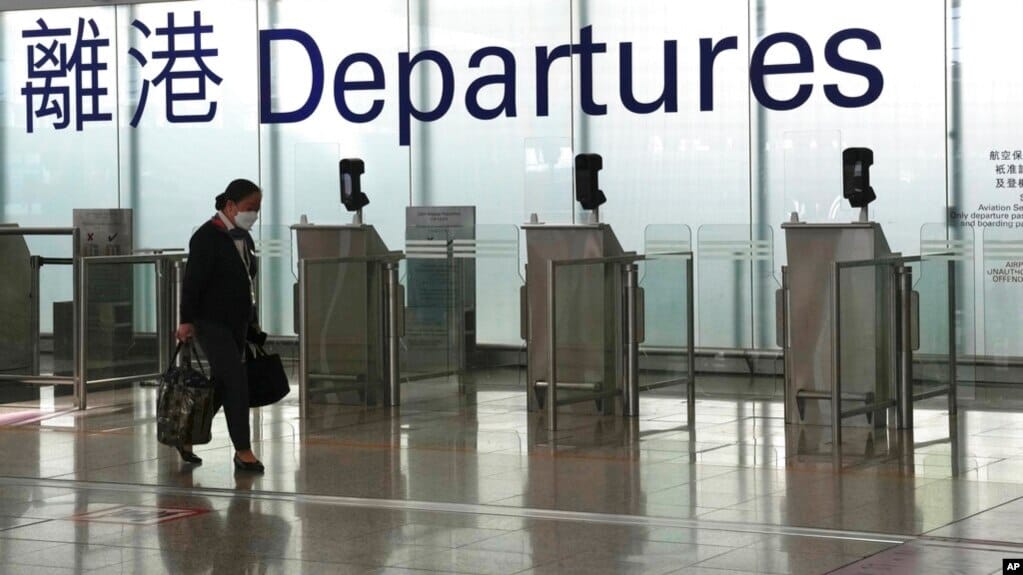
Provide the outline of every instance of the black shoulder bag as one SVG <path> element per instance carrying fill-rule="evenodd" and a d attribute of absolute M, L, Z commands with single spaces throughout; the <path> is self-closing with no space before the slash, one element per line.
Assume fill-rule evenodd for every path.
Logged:
<path fill-rule="evenodd" d="M 246 364 L 250 407 L 260 407 L 270 405 L 279 401 L 290 393 L 288 378 L 279 354 L 268 354 L 261 345 L 246 345 Z"/>

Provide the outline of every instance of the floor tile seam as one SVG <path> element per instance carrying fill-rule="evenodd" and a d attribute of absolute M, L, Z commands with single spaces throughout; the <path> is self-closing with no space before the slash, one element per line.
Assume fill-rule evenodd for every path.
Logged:
<path fill-rule="evenodd" d="M 551 453 L 549 444 L 544 444 L 542 450 L 528 452 L 528 456 L 548 460 L 589 461 L 617 463 L 630 463 L 634 460 L 630 457 L 616 457 L 600 456 L 582 453 L 574 453 L 567 451 Z M 362 442 L 355 440 L 341 440 L 325 438 L 313 438 L 302 441 L 306 445 L 321 445 L 362 449 L 370 451 L 388 451 L 399 447 L 394 444 L 389 444 L 369 442 Z M 442 452 L 456 454 L 477 454 L 479 450 L 472 448 L 455 448 L 438 445 L 416 445 L 414 446 L 401 446 L 401 450 L 432 452 Z M 510 450 L 487 451 L 486 454 L 509 453 L 517 453 Z M 709 466 L 721 466 L 718 464 L 705 464 Z M 752 469 L 759 468 L 755 465 L 747 468 Z M 685 459 L 684 455 L 680 459 Z"/>
<path fill-rule="evenodd" d="M 912 541 L 935 546 L 954 548 L 968 547 L 977 549 L 994 550 L 1023 549 L 1023 542 L 1016 542 L 980 539 L 948 537 L 932 536 L 923 535 Z"/>
<path fill-rule="evenodd" d="M 51 550 L 57 547 L 70 545 L 72 546 L 94 548 L 98 551 L 124 552 L 126 550 L 141 550 L 145 552 L 145 556 L 161 555 L 165 552 L 178 553 L 192 553 L 191 549 L 168 549 L 162 546 L 153 546 L 135 544 L 125 541 L 117 540 L 98 542 L 63 541 L 59 542 L 48 540 L 21 539 L 17 541 L 35 541 L 54 544 L 50 547 L 40 550 L 40 552 Z M 304 559 L 300 557 L 288 555 L 286 551 L 262 553 L 249 551 L 246 555 L 253 559 L 268 560 L 306 562 L 329 565 L 340 564 L 376 569 L 388 567 L 387 565 L 355 561 L 335 561 L 320 559 Z M 421 547 L 424 551 L 429 556 L 452 550 L 443 548 L 417 545 L 408 545 L 415 547 Z M 225 554 L 235 554 L 236 550 L 220 551 Z M 11 558 L 16 560 L 20 555 Z M 152 526 L 138 526 L 142 527 L 154 527 Z"/>
<path fill-rule="evenodd" d="M 677 570 L 671 572 L 678 571 L 682 569 L 694 568 L 714 559 L 719 558 L 733 552 L 750 547 L 752 544 L 729 548 L 728 548 L 711 556 L 688 564 Z M 707 546 L 700 546 L 705 548 Z"/>
<path fill-rule="evenodd" d="M 797 536 L 837 540 L 870 541 L 884 543 L 903 543 L 914 538 L 906 535 L 778 525 L 630 515 L 472 504 L 333 496 L 251 491 L 242 493 L 229 489 L 193 488 L 90 482 L 63 479 L 55 480 L 41 480 L 29 478 L 0 478 L 0 484 L 23 484 L 27 481 L 38 485 L 65 486 L 69 484 L 85 490 L 145 493 L 162 493 L 186 496 L 200 496 L 329 505 L 367 509 L 417 511 L 471 515 L 486 515 L 546 520 L 647 527 L 674 527 L 703 530 Z"/>
<path fill-rule="evenodd" d="M 997 510 L 1010 504 L 1023 500 L 1023 496 L 1018 496 L 1018 497 L 1008 500 L 994 506 L 982 510 L 957 520 L 953 521 L 922 534 L 921 537 L 925 536 L 929 536 L 930 533 L 941 530 L 977 517 L 986 513 Z"/>
<path fill-rule="evenodd" d="M 33 518 L 38 520 L 28 523 L 9 527 L 5 528 L 0 528 L 0 538 L 3 538 L 3 533 L 26 527 L 38 525 L 52 521 L 55 519 L 49 519 Z"/>

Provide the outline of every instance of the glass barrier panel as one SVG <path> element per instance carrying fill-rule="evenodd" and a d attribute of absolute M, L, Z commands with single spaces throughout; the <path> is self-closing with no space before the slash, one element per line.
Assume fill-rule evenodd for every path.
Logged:
<path fill-rule="evenodd" d="M 476 281 L 475 334 L 477 344 L 511 346 L 524 349 L 525 343 L 520 334 L 520 290 L 524 284 L 519 261 L 519 228 L 514 225 L 478 225 L 476 229 Z"/>
<path fill-rule="evenodd" d="M 674 253 L 692 251 L 692 231 L 688 225 L 680 224 L 650 224 L 644 230 L 644 254 L 655 254 Z"/>
<path fill-rule="evenodd" d="M 255 235 L 256 250 L 259 261 L 258 293 L 259 301 L 259 319 L 262 329 L 272 335 L 290 335 L 295 333 L 294 318 L 294 287 L 297 282 L 297 269 L 293 268 L 293 236 L 290 226 L 274 225 L 261 225 Z"/>
<path fill-rule="evenodd" d="M 72 265 L 44 263 L 39 272 L 39 283 L 40 373 L 44 375 L 71 376 L 73 372 L 74 304 L 74 274 Z M 71 387 L 58 388 L 61 394 L 71 395 Z"/>
<path fill-rule="evenodd" d="M 293 203 L 290 212 L 296 222 L 304 215 L 310 223 L 325 225 L 346 223 L 349 218 L 340 204 L 340 189 L 338 167 L 338 161 L 342 156 L 339 144 L 327 141 L 315 142 L 298 141 L 294 145 L 293 153 L 294 187 Z"/>
<path fill-rule="evenodd" d="M 157 300 L 154 286 L 158 285 L 157 266 L 153 263 L 97 263 L 87 263 L 84 299 L 86 305 L 84 350 L 86 358 L 89 404 L 93 406 L 131 399 L 133 393 L 133 383 L 102 384 L 90 383 L 102 380 L 160 374 L 160 342 L 156 330 Z M 73 317 L 68 308 L 57 315 L 55 307 L 55 324 L 60 326 L 59 334 L 55 331 L 54 352 L 55 361 L 68 371 L 60 375 L 70 375 L 73 353 L 71 328 L 65 334 L 65 325 L 73 327 Z"/>
<path fill-rule="evenodd" d="M 31 374 L 35 358 L 38 354 L 39 334 L 33 330 L 34 321 L 39 321 L 38 317 L 33 318 L 33 313 L 39 313 L 34 307 L 33 297 L 38 301 L 39 294 L 32 294 L 33 277 L 35 270 L 32 265 L 30 252 L 24 237 L 13 235 L 0 235 L 0 269 L 3 269 L 4 279 L 0 284 L 0 323 L 3 327 L 0 331 L 0 374 Z M 5 402 L 5 396 L 13 400 L 22 396 L 30 396 L 32 390 L 14 391 L 17 385 L 0 383 L 0 403 Z"/>
<path fill-rule="evenodd" d="M 792 212 L 798 213 L 800 221 L 813 223 L 834 222 L 852 222 L 858 219 L 859 210 L 850 207 L 843 197 L 843 136 L 841 131 L 787 131 L 782 133 L 782 144 L 784 151 L 784 184 L 782 202 L 771 221 L 788 222 Z"/>
<path fill-rule="evenodd" d="M 699 228 L 697 253 L 698 261 L 697 275 L 698 285 L 697 310 L 698 342 L 701 347 L 738 349 L 752 348 L 752 259 L 754 255 L 754 246 L 750 238 L 750 227 L 746 225 L 704 225 Z"/>
<path fill-rule="evenodd" d="M 525 188 L 523 195 L 523 221 L 529 222 L 534 213 L 539 221 L 545 223 L 573 223 L 574 213 L 573 173 L 574 161 L 572 139 L 565 137 L 548 137 L 546 138 L 527 138 L 524 143 Z"/>
<path fill-rule="evenodd" d="M 753 309 L 753 349 L 779 349 L 776 334 L 777 323 L 775 294 L 781 287 L 780 266 L 775 267 L 774 248 L 774 229 L 768 225 L 753 225 L 751 229 L 753 235 L 750 241 L 750 252 L 752 279 Z"/>
<path fill-rule="evenodd" d="M 93 380 L 159 373 L 159 355 L 156 328 L 156 300 L 155 289 L 149 289 L 159 283 L 154 263 L 90 263 L 87 267 L 87 277 L 85 297 L 87 310 L 85 347 L 87 355 L 88 379 Z M 140 301 L 136 294 L 145 297 L 145 301 Z"/>
<path fill-rule="evenodd" d="M 621 368 L 616 360 L 615 349 L 621 349 L 621 270 L 620 265 L 601 263 L 561 264 L 555 268 L 555 342 L 558 395 L 559 399 L 570 399 L 575 395 L 614 390 L 616 375 Z"/>
<path fill-rule="evenodd" d="M 306 306 L 301 336 L 306 339 L 307 367 L 308 372 L 306 397 L 310 404 L 361 404 L 374 398 L 382 382 L 383 352 L 378 343 L 380 322 L 370 311 L 379 307 L 379 291 L 370 288 L 379 281 L 368 262 L 324 262 L 308 261 L 304 290 Z"/>
<path fill-rule="evenodd" d="M 981 267 L 976 265 L 975 248 L 975 233 L 973 228 L 964 226 L 948 226 L 938 223 L 921 226 L 921 252 L 924 257 L 932 257 L 948 253 L 944 258 L 955 262 L 955 323 L 958 391 L 960 399 L 975 397 L 975 386 L 978 375 L 978 351 L 982 343 L 982 322 L 977 310 L 982 291 L 976 288 L 981 284 L 976 277 Z"/>
<path fill-rule="evenodd" d="M 159 288 L 159 276 L 150 267 L 156 264 L 138 265 L 134 266 L 132 279 L 133 289 L 132 321 L 136 332 L 156 333 L 156 318 L 157 292 Z"/>
<path fill-rule="evenodd" d="M 1023 234 L 1019 229 L 985 228 L 983 234 L 983 293 L 984 341 L 982 361 L 983 369 L 979 369 L 978 380 L 993 383 L 1017 383 L 1023 379 L 1023 338 L 1019 337 L 1020 327 L 1023 322 Z"/>
<path fill-rule="evenodd" d="M 648 254 L 646 260 L 639 263 L 640 285 L 643 291 L 643 339 L 640 345 L 640 389 L 651 389 L 655 387 L 681 386 L 688 378 L 688 351 L 693 342 L 689 342 L 688 326 L 692 319 L 688 314 L 688 264 L 692 258 L 692 254 Z M 674 389 L 684 390 L 683 386 Z"/>
<path fill-rule="evenodd" d="M 73 285 L 73 267 L 69 264 L 43 264 L 43 273 L 47 278 L 40 280 L 40 328 L 43 334 L 52 333 L 54 328 L 54 314 L 55 305 L 59 302 L 68 302 L 72 301 Z M 73 244 L 71 236 L 25 236 L 24 241 L 31 255 L 46 258 L 70 259 L 73 254 Z M 23 241 L 17 236 L 12 236 L 10 241 Z"/>
<path fill-rule="evenodd" d="M 408 240 L 405 268 L 406 297 L 405 302 L 405 334 L 402 340 L 403 352 L 403 373 L 413 378 L 442 377 L 458 373 L 463 362 L 466 343 L 460 339 L 466 319 L 467 307 L 464 277 L 474 273 L 474 261 L 453 257 L 453 245 L 447 237 L 433 237 L 429 239 Z"/>
<path fill-rule="evenodd" d="M 874 393 L 876 401 L 884 401 L 893 396 L 895 377 L 894 337 L 897 318 L 895 314 L 894 276 L 891 265 L 878 264 L 844 268 L 840 272 L 840 285 L 838 326 L 840 354 L 840 375 L 843 395 Z M 864 425 L 864 418 L 854 418 L 846 424 Z M 821 373 L 820 377 L 825 381 L 831 381 L 831 374 Z M 831 406 L 821 405 L 826 410 Z"/>
<path fill-rule="evenodd" d="M 949 316 L 954 309 L 951 289 L 957 262 L 939 255 L 935 256 L 924 256 L 920 262 L 912 265 L 915 297 L 919 300 L 914 306 L 918 315 L 914 332 L 913 376 L 918 392 L 937 385 L 948 385 L 952 380 L 950 344 L 955 323 Z"/>

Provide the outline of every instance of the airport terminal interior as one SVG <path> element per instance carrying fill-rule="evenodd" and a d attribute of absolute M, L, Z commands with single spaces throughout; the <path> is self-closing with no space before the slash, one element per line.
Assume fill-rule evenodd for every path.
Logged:
<path fill-rule="evenodd" d="M 1023 78 L 1016 71 L 1020 0 L 863 0 L 852 4 L 803 0 L 162 0 L 1 0 L 0 5 L 0 574 L 255 573 L 430 574 L 991 574 L 1023 572 L 1023 110 Z M 247 408 L 253 464 L 238 439 Z"/>

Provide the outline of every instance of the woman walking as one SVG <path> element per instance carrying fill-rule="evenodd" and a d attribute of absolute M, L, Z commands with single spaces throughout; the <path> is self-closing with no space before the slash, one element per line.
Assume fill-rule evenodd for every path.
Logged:
<path fill-rule="evenodd" d="M 247 340 L 258 342 L 265 339 L 256 322 L 253 284 L 257 269 L 253 241 L 249 232 L 258 217 L 262 198 L 262 191 L 251 181 L 240 179 L 231 182 L 225 191 L 215 198 L 216 213 L 192 235 L 189 245 L 189 252 L 182 289 L 177 339 L 183 342 L 196 337 L 210 365 L 218 399 L 223 405 L 229 433 L 235 450 L 234 464 L 237 470 L 263 472 L 265 468 L 252 452 L 250 441 L 249 395 L 244 352 Z M 198 464 L 203 461 L 193 453 L 189 445 L 177 448 L 184 462 Z"/>

